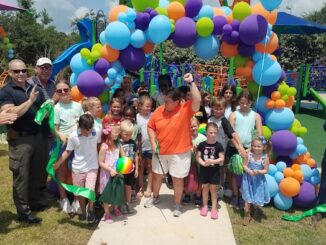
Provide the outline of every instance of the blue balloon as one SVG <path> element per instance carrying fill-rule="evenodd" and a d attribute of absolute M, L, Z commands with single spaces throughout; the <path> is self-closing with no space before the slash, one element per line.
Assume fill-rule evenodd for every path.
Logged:
<path fill-rule="evenodd" d="M 290 209 L 293 203 L 293 199 L 291 197 L 287 197 L 281 194 L 282 193 L 277 193 L 274 198 L 273 200 L 274 206 L 278 209 L 282 210 L 286 210 Z"/>
<path fill-rule="evenodd" d="M 101 44 L 103 45 L 107 44 L 105 35 L 105 31 L 102 31 L 100 34 L 99 39 Z"/>
<path fill-rule="evenodd" d="M 232 13 L 232 10 L 228 7 L 225 6 L 221 7 L 221 8 L 225 14 L 227 16 Z"/>
<path fill-rule="evenodd" d="M 109 88 L 112 87 L 115 81 L 114 80 L 109 78 L 108 76 L 106 79 L 105 77 L 104 83 L 105 81 L 105 85 Z"/>
<path fill-rule="evenodd" d="M 269 164 L 268 173 L 269 175 L 274 176 L 274 175 L 277 171 L 277 167 L 273 164 Z"/>
<path fill-rule="evenodd" d="M 143 31 L 142 31 L 138 29 L 132 33 L 131 36 L 130 41 L 131 39 L 131 45 L 136 48 L 140 48 L 143 47 L 146 42 L 146 37 Z"/>
<path fill-rule="evenodd" d="M 282 1 L 283 0 L 262 0 L 260 1 L 263 6 L 266 10 L 271 11 L 277 8 L 278 8 Z"/>
<path fill-rule="evenodd" d="M 317 168 L 313 168 L 315 169 L 312 169 L 312 176 L 319 176 L 320 174 L 318 169 Z"/>
<path fill-rule="evenodd" d="M 70 86 L 72 87 L 76 85 L 77 85 L 77 81 L 78 75 L 77 77 L 75 73 L 72 73 L 69 80 L 70 82 Z"/>
<path fill-rule="evenodd" d="M 300 137 L 297 137 L 297 144 L 299 145 L 300 144 L 304 144 L 304 140 Z"/>
<path fill-rule="evenodd" d="M 320 178 L 319 176 L 311 176 L 310 181 L 309 182 L 314 185 L 316 185 L 320 184 L 321 179 Z"/>
<path fill-rule="evenodd" d="M 296 149 L 296 153 L 299 155 L 303 154 L 307 152 L 307 150 L 306 146 L 305 146 L 302 144 L 298 144 Z"/>
<path fill-rule="evenodd" d="M 172 29 L 171 27 L 171 23 L 168 17 L 167 17 L 163 15 L 156 15 L 150 22 L 148 28 L 148 34 L 150 39 L 153 43 L 158 44 L 165 41 L 170 35 Z"/>
<path fill-rule="evenodd" d="M 108 44 L 113 48 L 118 50 L 122 50 L 126 48 L 130 43 L 130 31 L 128 27 L 123 23 L 118 21 L 114 21 L 110 23 L 109 24 L 105 30 L 105 36 Z"/>
<path fill-rule="evenodd" d="M 276 163 L 277 170 L 281 172 L 283 172 L 283 171 L 287 166 L 285 162 L 281 161 L 280 161 Z"/>
<path fill-rule="evenodd" d="M 133 9 L 128 9 L 126 13 L 127 15 L 127 20 L 130 21 L 134 21 L 136 18 L 136 11 Z"/>
<path fill-rule="evenodd" d="M 278 171 L 278 172 L 275 173 L 274 177 L 277 183 L 280 183 L 283 178 L 284 180 L 284 176 L 283 173 Z"/>
<path fill-rule="evenodd" d="M 304 176 L 304 180 L 306 180 L 306 181 L 310 180 L 310 179 L 312 175 L 312 171 L 309 165 L 305 164 L 300 164 L 301 171 L 302 171 Z"/>
<path fill-rule="evenodd" d="M 289 129 L 293 123 L 294 119 L 294 115 L 291 109 L 284 107 L 286 108 L 281 109 L 277 109 L 271 110 L 266 114 L 265 118 L 265 122 L 266 124 L 272 131 L 285 130 Z"/>
<path fill-rule="evenodd" d="M 279 63 L 278 62 L 266 57 L 260 60 L 254 65 L 253 70 L 253 78 L 255 82 L 259 85 L 265 86 L 269 86 L 275 84 L 279 79 L 281 77 L 282 69 Z"/>
<path fill-rule="evenodd" d="M 115 80 L 117 76 L 117 74 L 118 74 L 116 69 L 114 68 L 110 68 L 107 72 L 108 77 L 112 80 Z"/>
<path fill-rule="evenodd" d="M 212 36 L 204 37 L 198 37 L 196 42 L 194 46 L 195 46 L 195 52 L 198 57 L 204 60 L 214 59 L 213 58 L 217 55 L 220 46 L 219 41 L 216 37 L 211 35 Z"/>
<path fill-rule="evenodd" d="M 253 61 L 256 62 L 257 62 L 263 58 L 263 54 L 257 51 L 255 52 L 254 53 L 252 56 Z"/>
<path fill-rule="evenodd" d="M 167 8 L 170 3 L 169 0 L 160 0 L 159 3 L 159 7 L 166 8 Z"/>
<path fill-rule="evenodd" d="M 118 18 L 119 21 L 122 22 L 127 22 L 128 20 L 127 14 L 125 13 L 119 13 Z"/>
<path fill-rule="evenodd" d="M 207 17 L 211 19 L 212 19 L 214 15 L 214 11 L 212 7 L 209 5 L 204 5 L 200 10 L 198 14 L 198 19 L 202 18 L 203 17 Z"/>
<path fill-rule="evenodd" d="M 271 198 L 275 196 L 279 191 L 279 187 L 274 177 L 268 174 L 265 174 L 265 177 L 267 182 L 269 193 Z"/>
<path fill-rule="evenodd" d="M 106 103 L 107 104 L 102 104 L 102 112 L 105 114 L 107 114 L 108 110 L 108 104 Z"/>
<path fill-rule="evenodd" d="M 257 101 L 256 103 L 256 107 L 257 111 L 264 114 L 268 112 L 269 110 L 265 105 L 267 100 L 269 100 L 269 98 L 265 96 L 260 96 Z"/>
<path fill-rule="evenodd" d="M 77 77 L 80 73 L 81 73 L 87 70 L 93 70 L 93 67 L 87 64 L 87 61 L 81 57 L 80 53 L 76 53 L 72 58 L 70 62 L 70 65 L 72 72 L 76 74 Z"/>
<path fill-rule="evenodd" d="M 121 63 L 119 62 L 121 61 L 117 61 L 113 63 L 112 63 L 111 67 L 115 68 L 118 73 L 121 73 L 124 69 Z"/>
<path fill-rule="evenodd" d="M 130 22 L 126 22 L 127 26 L 131 32 L 135 31 L 136 27 L 136 25 L 134 21 L 128 21 Z"/>

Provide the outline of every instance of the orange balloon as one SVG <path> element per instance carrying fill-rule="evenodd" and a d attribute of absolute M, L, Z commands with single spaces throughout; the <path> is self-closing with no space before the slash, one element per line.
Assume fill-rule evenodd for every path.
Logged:
<path fill-rule="evenodd" d="M 310 152 L 306 152 L 305 154 L 307 158 L 311 158 L 311 156 Z"/>
<path fill-rule="evenodd" d="M 285 101 L 281 99 L 279 99 L 275 101 L 275 103 L 274 107 L 277 109 L 281 109 L 285 107 Z"/>
<path fill-rule="evenodd" d="M 155 46 L 154 44 L 150 42 L 146 42 L 144 46 L 142 48 L 144 52 L 144 53 L 149 54 L 147 53 L 152 53 L 153 49 L 154 51 Z"/>
<path fill-rule="evenodd" d="M 112 62 L 116 61 L 119 57 L 120 51 L 118 50 L 113 49 L 112 47 L 108 45 L 104 45 L 101 49 L 101 57 L 102 57 L 107 60 L 107 61 Z"/>
<path fill-rule="evenodd" d="M 71 93 L 70 94 L 73 101 L 78 102 L 82 101 L 84 97 L 84 96 L 79 90 L 77 86 L 73 86 L 71 89 Z"/>
<path fill-rule="evenodd" d="M 303 172 L 300 170 L 296 170 L 295 172 L 294 170 L 294 174 L 293 177 L 301 183 L 302 181 L 303 183 L 304 177 Z"/>
<path fill-rule="evenodd" d="M 118 15 L 121 13 L 123 13 L 127 11 L 128 9 L 128 7 L 124 5 L 120 5 L 113 7 L 109 13 L 108 14 L 108 21 L 110 22 L 118 20 Z"/>
<path fill-rule="evenodd" d="M 280 191 L 283 195 L 289 197 L 293 197 L 300 193 L 300 184 L 298 180 L 294 178 L 290 177 L 289 177 L 282 179 L 279 185 Z"/>
<path fill-rule="evenodd" d="M 232 45 L 225 42 L 222 42 L 220 50 L 221 53 L 224 57 L 229 58 L 237 55 L 238 53 L 238 49 L 237 51 L 238 45 Z"/>
<path fill-rule="evenodd" d="M 278 50 L 279 45 L 279 41 L 278 36 L 274 33 L 273 33 L 268 43 L 266 44 L 259 43 L 255 46 L 258 51 L 262 53 L 273 53 L 277 48 Z"/>
<path fill-rule="evenodd" d="M 168 17 L 171 19 L 175 20 L 175 21 L 185 16 L 185 9 L 183 5 L 179 2 L 171 2 L 167 8 Z"/>
<path fill-rule="evenodd" d="M 294 170 L 292 168 L 288 167 L 284 169 L 283 172 L 284 176 L 287 177 L 292 177 L 294 174 Z"/>
<path fill-rule="evenodd" d="M 270 109 L 274 108 L 275 102 L 272 100 L 267 100 L 265 104 L 266 108 Z"/>
<path fill-rule="evenodd" d="M 295 171 L 298 170 L 300 170 L 301 169 L 299 164 L 292 164 L 291 168 Z"/>
<path fill-rule="evenodd" d="M 272 92 L 271 97 L 271 99 L 275 101 L 281 98 L 281 93 L 277 91 L 273 91 L 275 92 Z"/>
<path fill-rule="evenodd" d="M 309 158 L 307 159 L 307 163 L 311 168 L 315 167 L 316 163 L 314 159 L 313 158 Z"/>
<path fill-rule="evenodd" d="M 226 18 L 229 24 L 231 24 L 232 23 L 234 18 L 233 19 L 233 15 L 231 12 Z"/>
<path fill-rule="evenodd" d="M 304 154 L 302 154 L 298 156 L 297 159 L 300 164 L 303 164 L 307 163 L 307 159 L 308 159 L 306 155 Z"/>
<path fill-rule="evenodd" d="M 252 68 L 250 67 L 244 67 L 243 70 L 243 75 L 247 80 L 251 80 L 252 76 Z"/>
<path fill-rule="evenodd" d="M 251 14 L 257 14 L 261 15 L 266 19 L 269 24 L 274 25 L 277 19 L 278 12 L 275 10 L 271 11 L 271 12 L 266 10 L 262 5 L 261 3 L 258 3 L 253 6 L 252 6 L 251 10 Z"/>
<path fill-rule="evenodd" d="M 251 60 L 248 60 L 245 65 L 245 66 L 253 68 L 254 64 L 255 63 Z"/>
<path fill-rule="evenodd" d="M 221 9 L 217 7 L 213 7 L 213 12 L 214 12 L 213 16 L 215 17 L 216 16 L 222 16 L 226 17 L 226 16 L 225 12 Z"/>
<path fill-rule="evenodd" d="M 294 98 L 292 95 L 291 98 L 290 96 L 288 100 L 285 105 L 285 106 L 289 108 L 292 108 L 294 102 Z"/>

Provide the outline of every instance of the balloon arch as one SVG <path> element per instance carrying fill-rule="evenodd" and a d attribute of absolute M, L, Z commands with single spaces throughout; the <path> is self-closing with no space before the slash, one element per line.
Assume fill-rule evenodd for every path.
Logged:
<path fill-rule="evenodd" d="M 316 198 L 315 189 L 320 181 L 320 175 L 314 160 L 310 155 L 301 137 L 307 133 L 307 129 L 300 124 L 291 110 L 296 92 L 295 87 L 290 87 L 284 82 L 285 74 L 275 55 L 279 47 L 277 35 L 273 31 L 273 26 L 277 18 L 277 9 L 282 0 L 262 0 L 253 6 L 244 1 L 235 4 L 233 9 L 225 6 L 217 8 L 202 4 L 202 0 L 180 0 L 176 1 L 160 0 L 131 0 L 134 9 L 124 5 L 115 6 L 108 14 L 108 26 L 100 35 L 100 43 L 94 44 L 91 50 L 84 48 L 72 58 L 70 65 L 73 72 L 69 81 L 73 87 L 72 95 L 75 100 L 80 100 L 85 96 L 98 96 L 103 104 L 107 104 L 109 91 L 119 87 L 126 70 L 137 71 L 143 67 L 146 61 L 146 55 L 152 52 L 155 46 L 169 39 L 178 47 L 183 48 L 193 47 L 197 56 L 205 61 L 214 58 L 219 52 L 223 56 L 234 60 L 236 75 L 244 76 L 248 82 L 248 87 L 253 85 L 257 87 L 257 96 L 256 109 L 263 119 L 264 123 L 263 130 L 265 138 L 269 139 L 273 145 L 272 163 L 266 176 L 274 205 L 278 208 L 284 210 L 288 209 L 293 205 L 305 208 L 314 204 Z"/>

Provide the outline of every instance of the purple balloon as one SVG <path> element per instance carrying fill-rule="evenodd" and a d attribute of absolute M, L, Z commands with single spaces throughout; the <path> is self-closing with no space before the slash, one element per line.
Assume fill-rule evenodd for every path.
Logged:
<path fill-rule="evenodd" d="M 231 35 L 227 34 L 223 34 L 221 40 L 224 42 L 230 43 L 231 41 Z"/>
<path fill-rule="evenodd" d="M 144 12 L 150 14 L 150 13 L 153 9 L 149 7 L 147 8 L 146 8 Z"/>
<path fill-rule="evenodd" d="M 190 47 L 195 43 L 197 36 L 196 29 L 196 25 L 194 21 L 191 18 L 187 17 L 183 17 L 179 19 L 178 19 L 175 24 L 175 31 L 173 35 L 172 39 L 176 46 L 180 47 L 181 48 L 186 48 Z"/>
<path fill-rule="evenodd" d="M 241 22 L 237 20 L 233 20 L 233 22 L 231 24 L 233 30 L 235 31 L 239 31 L 240 24 Z"/>
<path fill-rule="evenodd" d="M 275 50 L 273 54 L 276 56 L 279 56 L 283 53 L 281 48 L 277 48 L 279 49 Z"/>
<path fill-rule="evenodd" d="M 268 24 L 266 20 L 263 16 L 259 15 L 251 15 L 247 17 L 241 22 L 239 29 L 240 38 L 242 42 L 248 45 L 254 45 L 262 41 L 265 37 L 267 32 L 268 26 Z"/>
<path fill-rule="evenodd" d="M 281 130 L 274 132 L 270 140 L 272 142 L 273 150 L 274 153 L 279 156 L 288 156 L 296 150 L 297 144 L 297 140 L 295 135 L 291 132 L 287 130 Z"/>
<path fill-rule="evenodd" d="M 149 14 L 150 14 L 150 19 L 151 19 L 158 15 L 158 12 L 155 10 L 151 10 Z"/>
<path fill-rule="evenodd" d="M 227 25 L 224 25 L 222 29 L 223 29 L 223 33 L 229 35 L 232 33 L 232 26 L 229 24 L 225 24 Z"/>
<path fill-rule="evenodd" d="M 187 0 L 185 6 L 185 13 L 187 17 L 193 18 L 197 16 L 199 12 L 203 5 L 202 0 Z"/>
<path fill-rule="evenodd" d="M 135 21 L 136 27 L 136 29 L 141 29 L 139 30 L 145 31 L 147 29 L 148 25 L 148 22 L 146 25 L 146 22 L 144 20 L 143 13 L 138 13 L 137 12 Z"/>
<path fill-rule="evenodd" d="M 299 194 L 293 198 L 294 204 L 296 207 L 303 208 L 308 208 L 314 206 L 316 199 L 315 188 L 311 183 L 304 181 L 301 186 Z"/>
<path fill-rule="evenodd" d="M 78 77 L 77 82 L 77 86 L 80 92 L 87 97 L 95 96 L 96 97 L 102 93 L 106 87 L 105 84 L 104 80 L 100 74 L 95 71 L 91 70 L 89 70 L 82 72 Z"/>
<path fill-rule="evenodd" d="M 145 61 L 145 55 L 142 49 L 136 48 L 132 47 L 134 46 L 129 45 L 127 48 L 121 51 L 120 50 L 120 55 L 119 59 L 123 67 L 131 71 L 138 71 L 144 65 Z"/>
<path fill-rule="evenodd" d="M 223 33 L 223 29 L 224 25 L 228 24 L 227 19 L 223 16 L 215 16 L 213 19 L 214 26 L 213 33 L 215 35 L 221 35 Z"/>
<path fill-rule="evenodd" d="M 232 31 L 231 35 L 230 36 L 230 40 L 229 44 L 238 44 L 240 40 L 239 37 L 239 33 L 236 31 Z"/>
<path fill-rule="evenodd" d="M 268 86 L 263 86 L 263 93 L 265 96 L 270 98 L 272 93 L 273 92 L 277 90 L 279 85 L 280 84 L 275 83 L 275 84 Z"/>
<path fill-rule="evenodd" d="M 238 46 L 238 51 L 239 55 L 244 56 L 242 57 L 247 57 L 252 55 L 255 51 L 255 46 L 253 45 L 248 45 L 242 42 L 240 42 Z"/>
<path fill-rule="evenodd" d="M 277 81 L 277 85 L 286 79 L 286 73 L 282 68 L 281 75 L 281 76 L 279 80 Z"/>
<path fill-rule="evenodd" d="M 108 72 L 107 71 L 111 66 L 111 65 L 106 59 L 102 58 L 101 58 L 95 62 L 94 66 L 94 70 L 99 73 L 99 74 L 104 75 Z"/>

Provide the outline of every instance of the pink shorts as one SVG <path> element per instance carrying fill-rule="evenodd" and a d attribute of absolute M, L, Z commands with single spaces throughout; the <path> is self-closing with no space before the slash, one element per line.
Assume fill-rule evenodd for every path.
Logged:
<path fill-rule="evenodd" d="M 94 192 L 97 178 L 98 169 L 92 169 L 87 172 L 83 173 L 76 173 L 72 172 L 72 175 L 73 185 L 87 188 L 92 189 Z"/>

